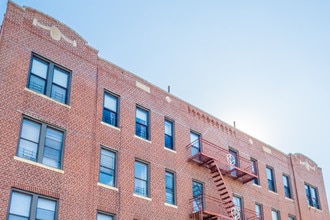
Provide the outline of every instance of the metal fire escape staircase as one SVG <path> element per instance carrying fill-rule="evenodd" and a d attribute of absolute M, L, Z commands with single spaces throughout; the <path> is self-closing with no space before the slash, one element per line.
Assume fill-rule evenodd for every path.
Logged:
<path fill-rule="evenodd" d="M 220 199 L 210 196 L 204 194 L 199 197 L 200 204 L 202 204 L 198 210 L 194 209 L 189 218 L 196 220 L 235 220 L 242 219 L 240 216 L 242 211 L 235 207 L 232 196 L 224 180 L 224 176 L 227 176 L 244 184 L 258 177 L 251 172 L 251 161 L 241 157 L 235 158 L 225 149 L 203 139 L 200 139 L 186 146 L 188 154 L 188 161 L 196 163 L 209 169 L 210 173 L 219 195 Z M 244 210 L 245 219 L 258 219 L 253 211 Z M 196 197 L 190 200 L 192 201 L 196 201 Z M 236 159 L 240 161 L 233 161 Z"/>

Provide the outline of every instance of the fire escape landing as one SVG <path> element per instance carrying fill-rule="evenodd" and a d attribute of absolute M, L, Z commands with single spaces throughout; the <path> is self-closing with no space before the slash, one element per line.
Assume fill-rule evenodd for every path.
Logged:
<path fill-rule="evenodd" d="M 198 139 L 187 146 L 188 160 L 189 162 L 193 162 L 205 167 L 209 170 L 214 183 L 219 194 L 220 199 L 205 195 L 206 194 L 201 194 L 192 198 L 191 201 L 193 208 L 190 218 L 198 220 L 230 220 L 234 219 L 236 220 L 241 219 L 241 215 L 244 215 L 245 219 L 257 220 L 258 218 L 253 211 L 247 210 L 239 210 L 239 208 L 235 207 L 232 196 L 227 187 L 223 177 L 226 176 L 243 183 L 244 184 L 258 177 L 252 173 L 251 165 L 251 161 L 240 156 L 230 154 L 228 150 L 223 148 L 203 139 Z"/>

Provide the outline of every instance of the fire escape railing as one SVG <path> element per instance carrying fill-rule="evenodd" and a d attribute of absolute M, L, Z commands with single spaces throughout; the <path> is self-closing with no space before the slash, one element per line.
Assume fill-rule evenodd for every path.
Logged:
<path fill-rule="evenodd" d="M 208 161 L 212 160 L 216 161 L 221 171 L 224 176 L 228 176 L 232 178 L 242 182 L 242 183 L 246 183 L 258 177 L 252 173 L 251 161 L 238 155 L 237 154 L 236 158 L 231 155 L 228 150 L 208 141 L 204 139 L 200 139 L 186 146 L 187 151 L 187 155 L 188 161 L 193 161 L 201 165 L 205 165 Z"/>

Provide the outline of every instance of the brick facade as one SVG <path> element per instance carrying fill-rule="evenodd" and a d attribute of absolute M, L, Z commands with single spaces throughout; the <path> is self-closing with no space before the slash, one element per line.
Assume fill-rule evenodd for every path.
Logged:
<path fill-rule="evenodd" d="M 98 51 L 91 47 L 77 33 L 58 21 L 31 8 L 22 8 L 9 1 L 1 29 L 0 42 L 0 153 L 0 174 L 1 178 L 0 191 L 0 219 L 7 218 L 12 190 L 16 189 L 56 199 L 58 219 L 95 219 L 97 211 L 114 214 L 115 219 L 189 219 L 192 212 L 192 181 L 197 180 L 204 184 L 204 193 L 219 198 L 219 194 L 208 169 L 192 161 L 188 162 L 191 130 L 199 133 L 203 139 L 215 144 L 225 150 L 232 148 L 239 152 L 239 156 L 248 160 L 252 158 L 257 160 L 260 185 L 251 184 L 251 181 L 244 184 L 229 175 L 223 177 L 229 193 L 242 198 L 244 209 L 254 212 L 256 203 L 262 205 L 264 219 L 271 219 L 271 209 L 278 210 L 282 219 L 286 219 L 291 215 L 303 220 L 325 220 L 330 219 L 321 168 L 313 161 L 301 154 L 285 154 L 212 116 L 207 113 L 113 64 L 98 57 Z M 19 157 L 17 151 L 23 117 L 31 118 L 64 131 L 63 157 L 61 169 L 52 168 L 39 162 L 35 162 Z M 69 94 L 70 100 L 68 104 L 62 104 L 47 96 L 33 91 L 27 87 L 31 58 L 34 53 L 70 70 L 71 77 Z M 98 183 L 100 168 L 100 147 L 116 151 L 116 183 L 114 187 L 108 187 Z M 148 163 L 149 171 L 150 195 L 145 198 L 134 194 L 134 163 L 136 159 Z M 119 98 L 119 122 L 117 128 L 102 122 L 104 91 L 116 94 Z M 135 135 L 136 105 L 148 109 L 150 118 L 150 140 L 145 140 Z M 165 204 L 165 170 L 172 171 L 175 175 L 176 205 Z M 174 121 L 174 151 L 164 148 L 164 118 Z M 309 206 L 306 200 L 305 183 L 317 188 L 320 209 Z M 273 168 L 276 188 L 276 192 L 269 192 L 267 185 L 266 166 Z M 285 198 L 282 174 L 289 176 L 292 199 Z"/>

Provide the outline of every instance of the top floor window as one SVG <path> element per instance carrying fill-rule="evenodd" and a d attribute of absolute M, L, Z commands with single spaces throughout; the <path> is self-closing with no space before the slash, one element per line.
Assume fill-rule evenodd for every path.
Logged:
<path fill-rule="evenodd" d="M 201 139 L 200 134 L 196 133 L 192 131 L 190 133 L 191 152 L 191 154 L 192 156 L 199 153 L 200 151 L 201 153 Z"/>
<path fill-rule="evenodd" d="M 174 149 L 173 132 L 173 122 L 166 119 L 165 120 L 164 124 L 165 128 L 163 129 L 165 129 L 164 133 L 165 147 L 173 150 Z"/>
<path fill-rule="evenodd" d="M 285 175 L 282 176 L 283 180 L 283 183 L 284 187 L 285 197 L 290 198 L 292 198 L 290 184 L 289 177 Z"/>
<path fill-rule="evenodd" d="M 103 112 L 102 118 L 103 122 L 107 123 L 113 126 L 118 127 L 118 97 L 109 93 L 104 93 L 104 97 Z"/>
<path fill-rule="evenodd" d="M 314 187 L 308 184 L 305 184 L 305 188 L 307 201 L 308 205 L 314 207 L 318 209 L 320 209 L 320 205 L 319 201 L 317 188 Z"/>
<path fill-rule="evenodd" d="M 137 107 L 136 110 L 136 135 L 140 137 L 148 140 L 150 139 L 149 130 L 149 113 L 148 111 L 143 109 L 139 107 Z"/>
<path fill-rule="evenodd" d="M 32 90 L 38 93 L 48 96 L 53 99 L 57 101 L 65 104 L 69 104 L 70 76 L 70 72 L 62 67 L 52 62 L 35 55 L 33 55 L 31 61 L 29 74 L 27 87 Z"/>
<path fill-rule="evenodd" d="M 266 167 L 266 171 L 268 184 L 268 189 L 271 191 L 276 192 L 275 183 L 273 169 L 269 167 Z"/>

